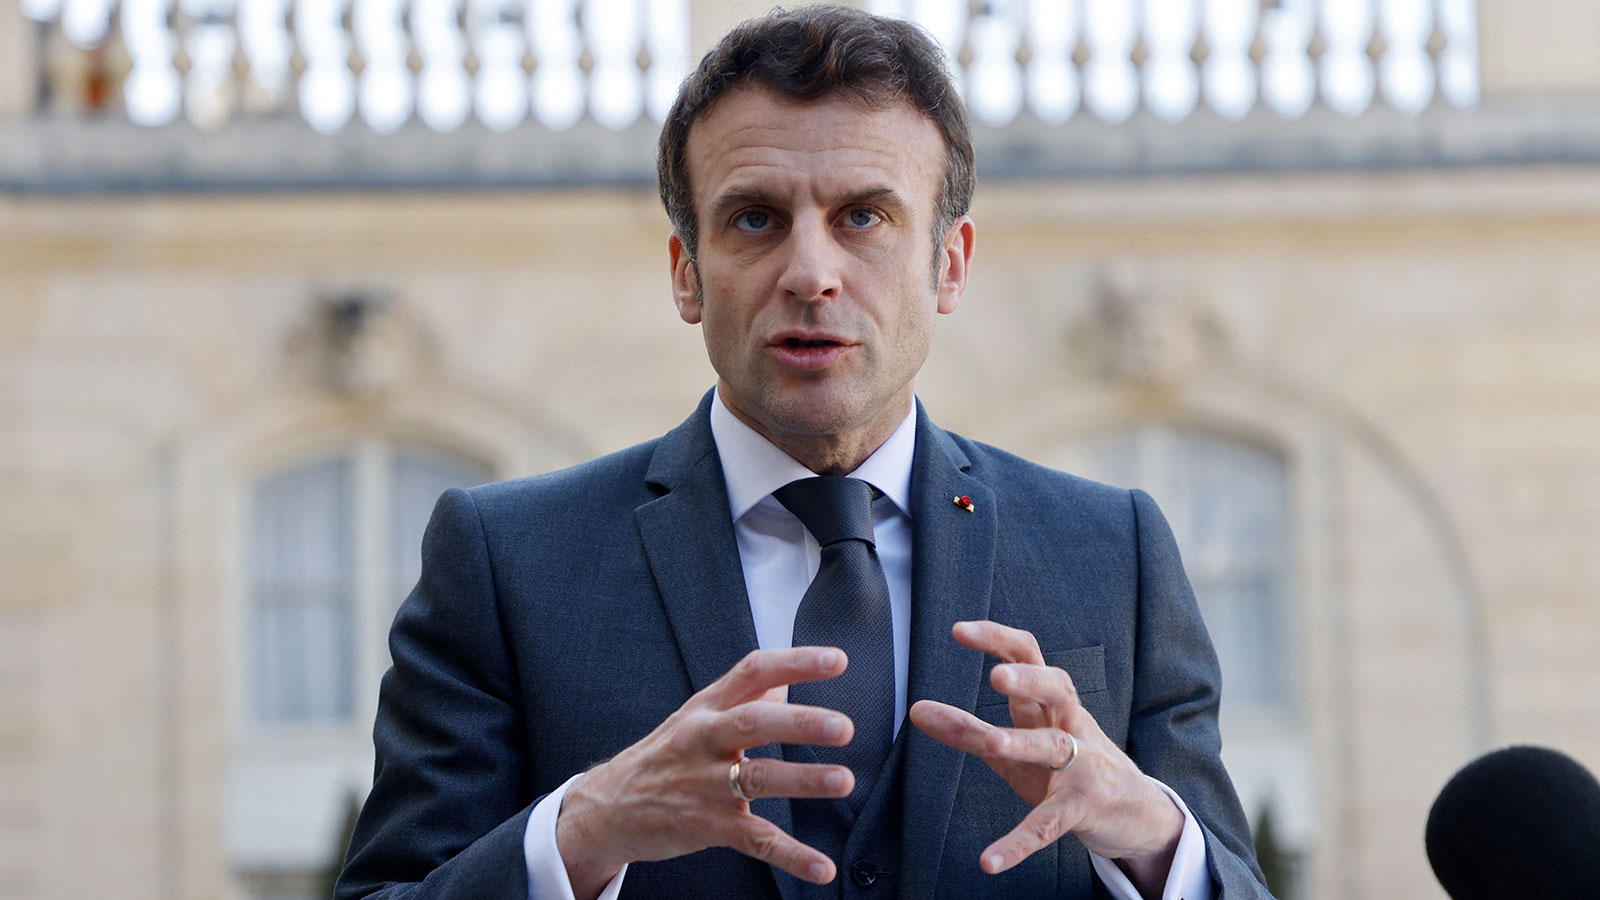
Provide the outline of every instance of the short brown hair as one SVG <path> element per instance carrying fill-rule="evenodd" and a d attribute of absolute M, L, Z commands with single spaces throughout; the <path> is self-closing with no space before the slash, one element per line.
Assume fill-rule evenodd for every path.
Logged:
<path fill-rule="evenodd" d="M 945 173 L 936 208 L 936 242 L 954 220 L 968 212 L 975 182 L 970 120 L 936 43 L 915 24 L 843 7 L 820 5 L 791 10 L 778 9 L 734 27 L 705 57 L 683 85 L 662 129 L 657 160 L 660 194 L 668 215 L 692 259 L 696 250 L 698 225 L 689 178 L 686 149 L 691 126 L 733 88 L 753 83 L 804 103 L 840 95 L 873 109 L 907 103 L 928 117 L 940 130 L 945 144 Z"/>

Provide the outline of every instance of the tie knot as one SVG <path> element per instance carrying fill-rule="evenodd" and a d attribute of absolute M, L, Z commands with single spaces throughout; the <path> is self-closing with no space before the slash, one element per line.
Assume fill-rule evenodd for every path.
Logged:
<path fill-rule="evenodd" d="M 857 479 L 834 476 L 819 476 L 794 481 L 774 491 L 773 496 L 801 521 L 823 547 L 845 540 L 854 539 L 873 544 L 871 505 L 876 491 L 867 482 Z"/>

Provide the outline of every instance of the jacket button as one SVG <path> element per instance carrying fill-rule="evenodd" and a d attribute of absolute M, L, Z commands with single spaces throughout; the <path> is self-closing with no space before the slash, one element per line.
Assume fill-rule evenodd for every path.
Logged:
<path fill-rule="evenodd" d="M 877 880 L 879 875 L 875 865 L 870 861 L 862 859 L 853 863 L 851 867 L 851 877 L 855 884 L 864 888 L 872 886 Z"/>

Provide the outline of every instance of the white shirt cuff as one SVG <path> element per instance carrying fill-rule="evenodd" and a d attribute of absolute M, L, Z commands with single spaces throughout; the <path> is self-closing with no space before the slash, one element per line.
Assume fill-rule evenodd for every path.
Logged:
<path fill-rule="evenodd" d="M 572 777 L 537 803 L 530 812 L 525 831 L 523 844 L 529 889 L 529 900 L 575 900 L 564 862 L 560 854 L 556 839 L 556 823 L 564 795 L 581 773 Z M 597 900 L 617 900 L 628 867 L 626 863 L 606 886 Z"/>
<path fill-rule="evenodd" d="M 1151 779 L 1180 809 L 1184 816 L 1184 825 L 1169 873 L 1161 896 L 1162 900 L 1212 900 L 1212 884 L 1206 860 L 1206 848 L 1203 834 L 1197 821 L 1181 798 L 1173 791 L 1161 782 Z M 1143 900 L 1129 878 L 1115 862 L 1091 852 L 1089 856 L 1095 872 L 1117 900 Z"/>

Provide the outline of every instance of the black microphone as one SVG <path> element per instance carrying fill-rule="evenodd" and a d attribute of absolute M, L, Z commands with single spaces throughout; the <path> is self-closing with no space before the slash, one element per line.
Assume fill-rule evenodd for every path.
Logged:
<path fill-rule="evenodd" d="M 1600 781 L 1579 763 L 1558 751 L 1538 747 L 1518 746 L 1492 752 L 1468 764 L 1449 780 L 1432 806 L 1426 826 L 1425 848 L 1436 877 L 1453 900 L 1600 900 Z"/>

